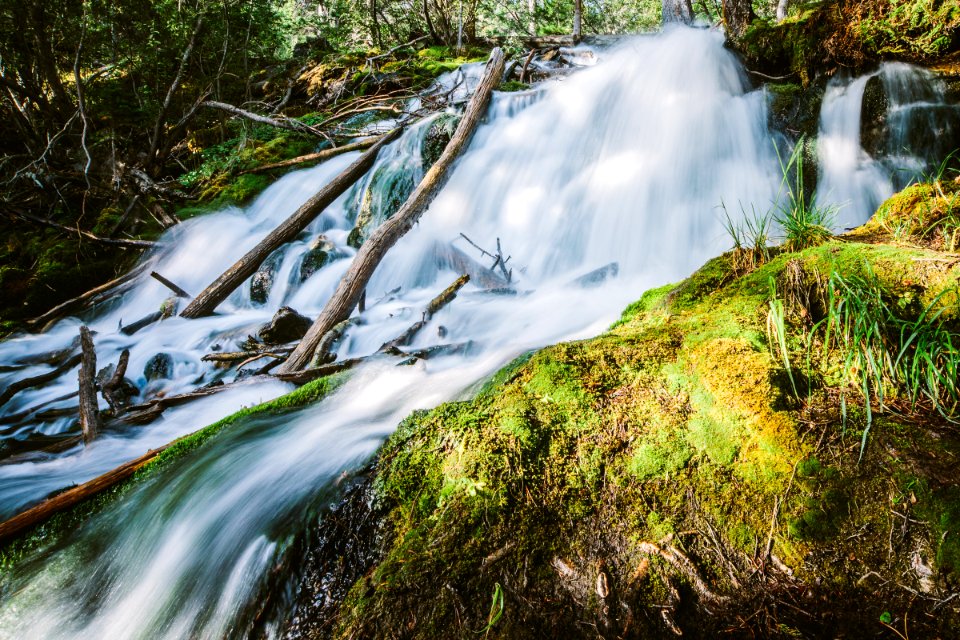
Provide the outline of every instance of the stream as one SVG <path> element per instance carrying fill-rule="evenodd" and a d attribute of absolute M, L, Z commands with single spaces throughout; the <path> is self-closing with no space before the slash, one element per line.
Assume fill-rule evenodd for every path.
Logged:
<path fill-rule="evenodd" d="M 373 360 L 354 370 L 343 387 L 321 402 L 281 417 L 246 419 L 138 485 L 57 544 L 49 543 L 0 576 L 0 638 L 222 638 L 240 634 L 238 616 L 262 590 L 267 574 L 312 510 L 336 498 L 338 478 L 363 466 L 400 421 L 412 411 L 469 396 L 478 384 L 516 356 L 543 345 L 599 334 L 648 288 L 681 279 L 730 246 L 721 202 L 735 220 L 751 209 L 767 211 L 779 196 L 781 178 L 775 145 L 783 139 L 769 128 L 768 93 L 757 89 L 716 31 L 675 27 L 655 36 L 637 36 L 605 50 L 580 47 L 575 58 L 584 68 L 521 93 L 496 93 L 484 124 L 420 223 L 391 250 L 369 284 L 367 309 L 339 347 L 339 358 L 364 357 L 417 321 L 429 301 L 458 277 L 446 256 L 451 245 L 476 260 L 489 264 L 460 234 L 489 250 L 500 241 L 513 269 L 512 295 L 495 295 L 473 282 L 417 336 L 414 347 L 470 342 L 466 351 L 398 367 L 396 359 Z M 99 366 L 116 362 L 122 349 L 130 349 L 129 375 L 145 397 L 181 393 L 235 375 L 200 359 L 213 351 L 234 351 L 284 304 L 315 318 L 356 254 L 346 241 L 366 197 L 381 216 L 392 184 L 422 176 L 421 144 L 430 120 L 409 127 L 380 157 L 366 179 L 334 203 L 296 240 L 277 253 L 267 302 L 256 303 L 244 284 L 207 319 L 171 317 L 127 337 L 117 329 L 157 310 L 170 293 L 148 275 L 152 268 L 195 295 L 358 156 L 354 152 L 281 177 L 245 209 L 232 208 L 186 221 L 169 231 L 143 260 L 150 264 L 127 291 L 79 318 L 64 319 L 43 334 L 15 337 L 0 344 L 0 386 L 51 370 L 36 355 L 70 348 L 82 323 L 93 328 Z M 56 491 L 87 480 L 231 413 L 293 390 L 289 383 L 254 381 L 167 411 L 156 422 L 106 433 L 87 447 L 10 459 L 0 466 L 0 518 L 8 518 Z M 895 142 L 882 158 L 871 158 L 860 146 L 860 109 L 867 77 L 833 80 L 827 89 L 821 126 L 821 200 L 841 205 L 838 228 L 863 223 L 878 203 L 911 176 L 929 169 L 908 141 Z M 0 442 L 42 435 L 54 438 L 77 433 L 76 417 L 49 411 L 76 406 L 77 369 L 40 388 L 22 391 L 0 409 Z M 890 120 L 891 138 L 942 105 L 942 93 L 931 79 L 902 64 L 877 71 L 898 93 L 889 100 Z M 301 281 L 300 268 L 312 242 L 321 233 L 336 246 L 340 256 Z M 446 87 L 464 79 L 463 92 L 478 80 L 482 67 L 474 65 L 440 80 Z M 166 375 L 148 381 L 144 368 L 158 354 L 168 354 Z M 615 261 L 619 269 L 585 281 L 580 277 Z M 28 419 L 2 421 L 25 411 Z"/>

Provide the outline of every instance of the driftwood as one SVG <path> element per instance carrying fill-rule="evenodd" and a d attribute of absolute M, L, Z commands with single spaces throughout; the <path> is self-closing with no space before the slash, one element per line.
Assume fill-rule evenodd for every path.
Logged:
<path fill-rule="evenodd" d="M 101 393 L 103 397 L 116 415 L 124 408 L 125 400 L 123 393 L 123 388 L 124 378 L 128 365 L 130 353 L 128 349 L 124 349 L 121 354 L 113 374 L 109 380 L 102 384 Z"/>
<path fill-rule="evenodd" d="M 5 425 L 10 425 L 18 423 L 38 413 L 43 408 L 55 403 L 75 397 L 79 395 L 79 391 L 74 391 L 31 407 L 23 411 L 17 413 L 0 416 L 0 424 Z M 77 412 L 77 408 L 75 407 L 69 410 L 74 416 Z M 77 356 L 77 363 L 79 363 L 79 356 Z"/>
<path fill-rule="evenodd" d="M 437 243 L 435 252 L 441 265 L 458 273 L 469 275 L 474 285 L 486 289 L 502 289 L 508 287 L 508 282 L 496 272 L 481 264 L 453 245 L 442 243 Z"/>
<path fill-rule="evenodd" d="M 45 329 L 48 323 L 60 317 L 76 307 L 92 304 L 99 301 L 99 297 L 119 286 L 129 282 L 141 274 L 147 266 L 142 264 L 125 274 L 119 277 L 60 304 L 38 317 L 27 321 L 30 326 L 41 326 Z"/>
<path fill-rule="evenodd" d="M 454 299 L 460 289 L 468 283 L 470 279 L 469 275 L 462 275 L 453 283 L 431 301 L 423 312 L 421 320 L 415 323 L 402 334 L 382 345 L 379 351 L 396 355 L 409 355 L 400 351 L 400 347 L 407 346 L 428 323 L 435 313 L 442 309 Z"/>
<path fill-rule="evenodd" d="M 519 80 L 521 83 L 526 82 L 528 68 L 537 50 L 534 48 L 532 48 L 526 58 L 524 62 L 519 76 Z"/>
<path fill-rule="evenodd" d="M 383 137 L 352 164 L 299 208 L 292 215 L 192 300 L 180 315 L 186 318 L 195 318 L 208 315 L 247 278 L 254 274 L 265 259 L 277 248 L 293 239 L 329 205 L 356 182 L 373 165 L 380 150 L 400 134 L 400 129 L 396 129 Z"/>
<path fill-rule="evenodd" d="M 151 271 L 150 275 L 174 293 L 178 297 L 188 299 L 192 297 L 185 290 L 155 271 Z"/>
<path fill-rule="evenodd" d="M 332 362 L 336 359 L 336 355 L 333 351 L 333 347 L 337 342 L 341 341 L 347 329 L 356 323 L 357 319 L 348 318 L 334 326 L 324 335 L 315 351 L 314 357 L 311 363 L 312 368 Z"/>
<path fill-rule="evenodd" d="M 396 213 L 373 232 L 370 238 L 363 244 L 337 289 L 313 325 L 287 360 L 279 369 L 279 373 L 292 373 L 304 368 L 310 362 L 321 339 L 334 326 L 349 317 L 367 286 L 369 279 L 387 252 L 418 220 L 447 180 L 449 170 L 468 144 L 485 113 L 493 90 L 499 86 L 504 66 L 504 53 L 496 47 L 491 53 L 485 73 L 452 138 L 437 161 L 427 172 L 412 194 Z"/>
<path fill-rule="evenodd" d="M 234 116 L 243 118 L 260 124 L 264 124 L 273 127 L 305 134 L 322 137 L 325 137 L 324 134 L 315 128 L 293 119 L 287 118 L 272 118 L 260 115 L 226 103 L 208 100 L 201 103 L 202 106 L 226 112 Z"/>
<path fill-rule="evenodd" d="M 64 363 L 52 370 L 46 373 L 16 381 L 7 386 L 0 395 L 0 406 L 4 405 L 16 394 L 23 390 L 41 385 L 56 379 L 80 363 L 82 357 L 80 353 L 72 356 Z"/>
<path fill-rule="evenodd" d="M 274 374 L 274 377 L 282 381 L 292 383 L 298 385 L 303 385 L 313 380 L 347 370 L 371 358 L 369 356 L 362 358 L 353 358 L 334 363 L 288 373 L 280 373 Z"/>
<path fill-rule="evenodd" d="M 274 163 L 263 165 L 242 171 L 238 175 L 264 172 L 276 169 L 289 167 L 312 162 L 322 162 L 342 154 L 354 151 L 367 149 L 379 141 L 380 137 L 369 137 L 356 142 L 333 148 L 322 150 L 314 153 L 303 155 L 290 159 Z"/>
<path fill-rule="evenodd" d="M 91 442 L 99 433 L 102 427 L 99 412 L 95 382 L 96 368 L 96 355 L 90 331 L 85 325 L 80 327 L 80 339 L 82 355 L 78 376 L 79 388 L 79 407 L 80 423 L 85 444 Z"/>
<path fill-rule="evenodd" d="M 96 235 L 91 232 L 79 229 L 79 227 L 72 227 L 58 223 L 48 219 L 35 216 L 19 211 L 10 211 L 11 214 L 22 219 L 47 226 L 72 234 L 78 235 L 91 241 L 101 244 L 136 249 L 146 249 L 154 247 L 157 243 L 150 241 L 109 238 L 104 238 Z"/>
<path fill-rule="evenodd" d="M 156 311 L 128 325 L 123 326 L 120 330 L 122 334 L 129 336 L 134 334 L 140 330 L 162 319 L 164 315 L 162 311 Z"/>

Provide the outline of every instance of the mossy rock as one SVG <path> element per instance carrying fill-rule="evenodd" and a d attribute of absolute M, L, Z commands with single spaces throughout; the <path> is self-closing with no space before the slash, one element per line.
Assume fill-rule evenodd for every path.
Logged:
<path fill-rule="evenodd" d="M 373 174 L 364 192 L 354 227 L 348 236 L 347 244 L 354 248 L 359 248 L 375 229 L 396 213 L 416 187 L 416 180 L 409 167 L 384 165 Z"/>
<path fill-rule="evenodd" d="M 878 629 L 882 611 L 910 606 L 911 593 L 872 582 L 866 591 L 858 581 L 869 571 L 901 576 L 916 590 L 932 582 L 946 594 L 957 579 L 956 540 L 942 534 L 957 521 L 960 481 L 946 469 L 960 449 L 960 437 L 944 423 L 934 427 L 922 411 L 907 419 L 875 418 L 864 460 L 857 462 L 866 417 L 860 400 L 849 395 L 842 415 L 837 388 L 802 370 L 806 316 L 791 313 L 790 349 L 803 395 L 795 394 L 767 332 L 770 281 L 785 282 L 799 266 L 799 287 L 812 287 L 828 273 L 873 274 L 906 313 L 914 313 L 956 282 L 960 268 L 930 267 L 938 253 L 835 240 L 804 252 L 780 255 L 748 274 L 733 273 L 730 254 L 714 259 L 686 281 L 646 293 L 605 336 L 549 347 L 507 368 L 472 399 L 413 414 L 382 447 L 370 489 L 381 522 L 374 557 L 358 561 L 344 601 L 322 615 L 337 620 L 333 637 L 380 637 L 415 620 L 410 637 L 467 637 L 486 626 L 491 593 L 505 592 L 504 613 L 491 631 L 501 637 L 584 637 L 583 621 L 616 635 L 629 631 L 641 637 L 670 637 L 661 617 L 637 614 L 670 601 L 670 584 L 679 584 L 690 604 L 674 613 L 676 624 L 688 635 L 711 638 L 739 620 L 738 611 L 757 609 L 770 588 L 798 584 L 813 597 L 804 606 L 814 617 L 778 612 L 778 622 L 807 637 Z M 907 469 L 915 480 L 914 524 L 889 554 L 889 486 L 900 484 Z M 754 564 L 770 540 L 773 560 L 793 577 L 751 584 Z M 697 577 L 648 552 L 652 545 L 681 550 L 696 569 Z M 960 608 L 918 622 L 932 635 L 947 633 L 960 619 Z M 317 596 L 308 584 L 327 584 L 323 571 L 305 576 L 298 617 L 309 616 Z M 911 559 L 921 552 L 934 577 L 921 577 Z M 728 598 L 722 605 L 703 592 L 696 580 Z M 597 595 L 602 572 L 605 596 Z M 943 462 L 930 466 L 928 454 Z"/>
<path fill-rule="evenodd" d="M 459 122 L 459 117 L 451 114 L 444 114 L 434 119 L 424 137 L 421 146 L 421 155 L 423 167 L 428 169 L 437 161 L 451 139 Z"/>
<path fill-rule="evenodd" d="M 851 233 L 852 237 L 880 237 L 890 241 L 909 244 L 949 252 L 960 251 L 960 183 L 956 180 L 944 179 L 934 183 L 915 184 L 894 195 L 882 204 L 868 223 Z"/>

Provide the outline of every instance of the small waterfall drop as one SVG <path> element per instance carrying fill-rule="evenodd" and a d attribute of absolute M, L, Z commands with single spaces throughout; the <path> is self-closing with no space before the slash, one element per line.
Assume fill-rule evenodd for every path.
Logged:
<path fill-rule="evenodd" d="M 822 106 L 818 138 L 819 178 L 816 197 L 820 204 L 837 207 L 836 228 L 841 229 L 856 227 L 866 222 L 882 202 L 911 182 L 918 180 L 960 143 L 960 107 L 948 104 L 943 84 L 928 71 L 903 63 L 884 63 L 877 72 L 849 80 L 838 76 L 829 82 Z M 864 114 L 865 104 L 872 108 L 870 113 Z M 865 96 L 872 87 L 870 99 L 865 102 Z M 862 140 L 865 129 L 870 140 Z M 863 147 L 867 142 L 870 152 Z"/>
<path fill-rule="evenodd" d="M 599 64 L 528 93 L 496 95 L 485 124 L 419 225 L 394 247 L 371 280 L 368 311 L 340 347 L 340 357 L 364 356 L 407 328 L 431 298 L 457 276 L 450 266 L 450 247 L 482 261 L 460 234 L 489 249 L 499 238 L 514 270 L 516 296 L 493 295 L 472 284 L 433 320 L 446 328 L 445 343 L 471 342 L 469 351 L 404 367 L 377 360 L 354 371 L 345 387 L 319 404 L 286 416 L 245 421 L 137 486 L 56 546 L 42 547 L 0 577 L 0 638 L 214 638 L 244 635 L 244 616 L 295 531 L 336 491 L 336 478 L 364 463 L 396 425 L 413 410 L 460 397 L 510 359 L 533 347 L 601 332 L 627 304 L 651 286 L 679 279 L 730 245 L 717 207 L 724 202 L 765 210 L 772 204 L 779 178 L 763 92 L 751 90 L 742 68 L 716 32 L 676 28 L 659 35 L 632 39 L 599 55 Z M 221 305 L 222 314 L 199 320 L 171 318 L 128 338 L 116 331 L 118 321 L 150 313 L 166 295 L 158 283 L 143 277 L 109 309 L 96 311 L 85 320 L 97 330 L 97 347 L 102 363 L 113 362 L 122 348 L 131 348 L 131 370 L 139 372 L 152 353 L 170 353 L 175 364 L 169 378 L 155 385 L 173 393 L 222 375 L 200 358 L 215 347 L 229 351 L 284 303 L 317 315 L 355 253 L 347 244 L 365 193 L 359 188 L 328 208 L 303 237 L 280 251 L 275 282 L 265 305 L 252 303 L 246 286 Z M 185 223 L 165 236 L 163 247 L 147 258 L 150 266 L 195 293 L 357 156 L 346 156 L 283 177 L 245 210 L 230 209 Z M 86 450 L 0 468 L 0 505 L 8 513 L 72 482 L 78 482 L 244 404 L 252 404 L 290 388 L 279 383 L 253 383 L 229 399 L 217 396 L 133 433 L 110 434 Z M 69 346 L 80 322 L 71 318 L 44 334 L 0 344 L 0 362 L 22 364 L 29 353 Z M 322 233 L 343 253 L 301 281 L 293 277 L 313 238 Z M 71 371 L 49 388 L 21 394 L 13 412 L 73 391 L 77 375 Z M 418 148 L 423 131 L 414 127 L 383 154 L 369 176 Z M 620 276 L 580 284 L 577 277 L 614 261 Z M 437 344 L 436 327 L 420 334 L 414 346 Z M 43 369 L 43 365 L 24 365 L 16 374 Z M 68 424 L 51 423 L 51 431 L 68 429 Z"/>

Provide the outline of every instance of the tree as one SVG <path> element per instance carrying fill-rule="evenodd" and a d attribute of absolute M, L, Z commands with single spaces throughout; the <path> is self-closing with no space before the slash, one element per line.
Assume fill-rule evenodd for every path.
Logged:
<path fill-rule="evenodd" d="M 582 0 L 574 0 L 573 31 L 572 35 L 575 43 L 577 43 L 581 40 L 582 34 Z"/>
<path fill-rule="evenodd" d="M 693 12 L 691 0 L 663 0 L 662 5 L 662 19 L 664 25 L 675 22 L 679 22 L 687 24 L 691 23 L 693 18 Z"/>
<path fill-rule="evenodd" d="M 750 0 L 723 0 L 722 4 L 723 14 L 723 19 L 728 32 L 733 35 L 739 35 L 743 33 L 749 25 L 756 17 Z"/>

